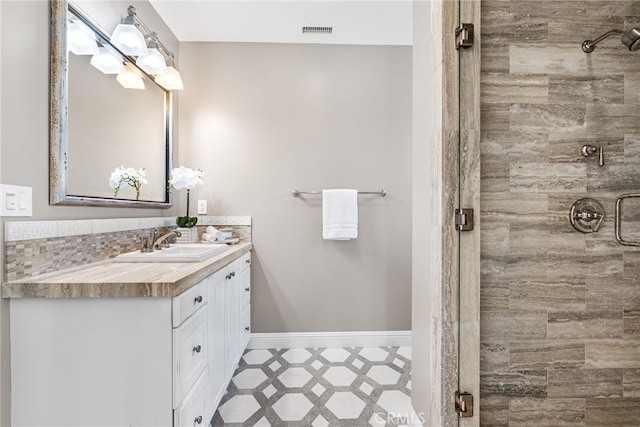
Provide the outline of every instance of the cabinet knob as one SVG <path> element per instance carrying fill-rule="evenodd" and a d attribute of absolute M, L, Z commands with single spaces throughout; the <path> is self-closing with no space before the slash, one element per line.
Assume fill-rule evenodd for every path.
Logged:
<path fill-rule="evenodd" d="M 197 295 L 199 296 L 196 296 L 194 300 L 196 304 L 197 303 L 201 303 L 203 301 L 203 297 L 201 295 Z"/>
<path fill-rule="evenodd" d="M 247 292 L 251 291 L 250 290 L 250 287 L 246 287 L 245 290 Z"/>
<path fill-rule="evenodd" d="M 227 275 L 226 278 L 228 280 L 229 280 L 233 277 L 231 273 Z"/>
<path fill-rule="evenodd" d="M 193 351 L 196 353 L 200 353 L 201 351 L 201 345 L 197 345 L 193 347 Z"/>
<path fill-rule="evenodd" d="M 250 331 L 250 327 L 248 325 L 246 328 L 245 326 L 245 331 L 248 332 Z"/>
<path fill-rule="evenodd" d="M 235 271 L 234 271 L 230 273 L 233 278 L 235 275 Z"/>
<path fill-rule="evenodd" d="M 249 259 L 245 260 L 246 265 L 247 264 L 250 264 L 252 262 L 250 261 L 252 260 Z"/>
<path fill-rule="evenodd" d="M 199 416 L 195 418 L 194 422 L 197 424 L 201 424 L 203 420 L 203 417 L 201 416 Z"/>

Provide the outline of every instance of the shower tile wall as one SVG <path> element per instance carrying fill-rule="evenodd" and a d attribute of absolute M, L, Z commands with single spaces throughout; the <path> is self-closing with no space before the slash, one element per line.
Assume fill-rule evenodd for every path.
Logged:
<path fill-rule="evenodd" d="M 481 45 L 482 53 L 481 101 L 482 117 L 481 152 L 481 266 L 481 426 L 561 426 L 640 426 L 640 251 L 615 243 L 613 224 L 614 199 L 623 192 L 640 192 L 640 52 L 629 52 L 617 36 L 602 42 L 589 56 L 581 51 L 580 44 L 609 30 L 640 26 L 640 1 L 482 1 Z M 598 233 L 586 235 L 573 230 L 567 219 L 571 204 L 581 197 L 594 197 L 603 203 L 608 217 Z M 596 158 L 583 158 L 579 151 L 583 144 L 604 145 L 605 167 L 598 167 Z M 626 229 L 640 240 L 640 216 L 624 219 L 637 225 Z"/>

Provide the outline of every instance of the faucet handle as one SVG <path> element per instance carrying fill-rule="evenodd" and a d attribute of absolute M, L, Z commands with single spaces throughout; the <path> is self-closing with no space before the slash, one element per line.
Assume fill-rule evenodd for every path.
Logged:
<path fill-rule="evenodd" d="M 153 250 L 150 245 L 150 242 L 148 237 L 146 236 L 139 236 L 139 239 L 142 243 L 142 247 L 140 251 L 141 252 L 143 253 L 152 252 Z"/>

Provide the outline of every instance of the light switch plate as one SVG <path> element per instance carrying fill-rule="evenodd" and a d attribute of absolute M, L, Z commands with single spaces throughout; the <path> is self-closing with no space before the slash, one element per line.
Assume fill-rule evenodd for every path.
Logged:
<path fill-rule="evenodd" d="M 30 187 L 12 185 L 0 184 L 0 216 L 4 217 L 15 216 L 32 216 L 32 188 Z"/>
<path fill-rule="evenodd" d="M 198 200 L 197 210 L 197 214 L 202 215 L 206 215 L 207 213 L 207 200 Z"/>

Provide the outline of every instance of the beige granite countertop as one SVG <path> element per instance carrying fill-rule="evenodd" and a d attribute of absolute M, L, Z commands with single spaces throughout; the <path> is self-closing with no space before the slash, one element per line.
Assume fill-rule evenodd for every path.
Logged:
<path fill-rule="evenodd" d="M 74 298 L 129 297 L 170 297 L 178 295 L 251 250 L 252 242 L 242 242 L 238 244 L 230 246 L 228 250 L 208 260 L 198 263 L 118 263 L 108 260 L 4 283 L 2 289 L 2 298 Z"/>

